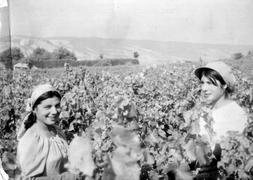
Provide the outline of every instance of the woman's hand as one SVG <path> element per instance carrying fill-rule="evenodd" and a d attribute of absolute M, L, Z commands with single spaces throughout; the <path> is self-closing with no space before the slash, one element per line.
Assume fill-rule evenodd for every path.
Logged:
<path fill-rule="evenodd" d="M 212 152 L 211 147 L 208 142 L 205 141 L 205 139 L 199 138 L 199 137 L 195 139 L 190 139 L 186 145 L 185 147 L 186 153 L 190 161 L 196 161 L 201 165 L 206 165 L 210 164 L 211 160 L 213 157 L 213 156 Z"/>

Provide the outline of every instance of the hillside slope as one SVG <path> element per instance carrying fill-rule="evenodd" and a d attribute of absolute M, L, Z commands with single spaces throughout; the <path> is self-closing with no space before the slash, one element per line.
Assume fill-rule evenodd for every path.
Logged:
<path fill-rule="evenodd" d="M 26 57 L 37 47 L 45 48 L 46 50 L 51 51 L 61 46 L 66 48 L 75 53 L 79 61 L 80 60 L 91 60 L 98 59 L 102 53 L 104 58 L 132 58 L 135 51 L 137 51 L 140 55 L 138 59 L 141 64 L 154 64 L 188 60 L 193 61 L 198 61 L 200 57 L 205 61 L 210 61 L 220 59 L 228 58 L 234 53 L 240 52 L 246 54 L 249 50 L 253 50 L 253 46 L 218 45 L 210 44 L 200 44 L 177 42 L 167 42 L 144 40 L 129 40 L 113 39 L 91 38 L 66 38 L 68 37 L 60 38 L 39 38 L 19 36 L 13 36 L 12 39 L 12 47 L 19 47 L 24 53 Z M 5 46 L 0 46 L 1 50 Z M 3 44 L 2 40 L 0 43 Z"/>

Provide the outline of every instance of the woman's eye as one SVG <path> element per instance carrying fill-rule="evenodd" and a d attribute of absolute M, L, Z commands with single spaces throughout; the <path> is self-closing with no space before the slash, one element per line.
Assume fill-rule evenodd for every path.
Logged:
<path fill-rule="evenodd" d="M 52 107 L 50 106 L 46 106 L 43 108 L 49 109 Z"/>

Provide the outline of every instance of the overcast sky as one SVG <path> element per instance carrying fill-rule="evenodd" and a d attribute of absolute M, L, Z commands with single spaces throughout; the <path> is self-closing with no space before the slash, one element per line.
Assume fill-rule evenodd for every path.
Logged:
<path fill-rule="evenodd" d="M 58 36 L 81 37 L 95 37 L 112 38 L 135 39 L 143 39 L 169 41 L 198 42 L 207 43 L 242 44 L 249 44 L 253 45 L 253 0 L 10 0 L 9 4 L 11 12 L 11 32 L 15 35 L 24 35 L 40 37 L 54 37 Z"/>

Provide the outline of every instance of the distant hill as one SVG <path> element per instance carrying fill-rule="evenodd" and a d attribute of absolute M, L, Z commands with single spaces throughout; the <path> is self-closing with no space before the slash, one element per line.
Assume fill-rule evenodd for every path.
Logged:
<path fill-rule="evenodd" d="M 49 51 L 53 51 L 55 49 L 62 46 L 70 50 L 76 54 L 78 60 L 90 60 L 99 59 L 99 57 L 102 53 L 104 58 L 133 58 L 133 54 L 136 50 L 140 56 L 138 57 L 140 64 L 150 64 L 171 62 L 188 60 L 191 61 L 198 61 L 200 57 L 205 61 L 210 61 L 220 59 L 228 58 L 234 53 L 240 52 L 246 54 L 249 50 L 253 50 L 253 46 L 233 45 L 222 45 L 204 44 L 200 44 L 177 42 L 167 42 L 144 40 L 129 40 L 113 39 L 91 38 L 73 38 L 69 37 L 57 38 L 40 38 L 20 36 L 13 36 L 12 39 L 12 46 L 21 48 L 22 52 L 27 56 L 37 47 L 44 48 Z M 1 44 L 0 49 L 2 52 L 2 47 L 7 47 L 3 45 L 4 41 L 1 41 L 0 44 Z"/>

